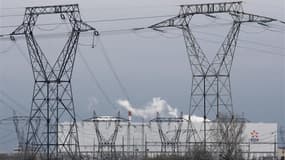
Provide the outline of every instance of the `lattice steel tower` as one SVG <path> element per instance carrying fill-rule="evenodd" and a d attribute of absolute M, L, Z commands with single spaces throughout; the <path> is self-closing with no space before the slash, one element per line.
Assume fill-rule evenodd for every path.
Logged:
<path fill-rule="evenodd" d="M 230 73 L 241 25 L 242 23 L 251 22 L 262 24 L 277 20 L 271 18 L 245 13 L 243 11 L 242 6 L 242 2 L 237 2 L 209 3 L 205 4 L 183 5 L 180 6 L 180 11 L 178 15 L 148 27 L 161 32 L 161 28 L 174 27 L 182 30 L 188 58 L 190 63 L 192 74 L 191 102 L 189 115 L 203 115 L 204 121 L 202 128 L 192 129 L 191 119 L 190 121 L 186 140 L 189 142 L 192 135 L 202 130 L 203 132 L 202 136 L 205 146 L 207 139 L 207 118 L 218 119 L 220 114 L 233 115 L 233 108 L 230 81 Z M 194 15 L 203 15 L 214 18 L 216 17 L 212 14 L 219 14 L 221 13 L 226 13 L 230 15 L 233 20 L 231 28 L 213 60 L 210 62 L 199 45 L 191 29 L 190 22 Z"/>
<path fill-rule="evenodd" d="M 171 151 L 173 155 L 174 154 L 179 154 L 179 143 L 181 132 L 182 123 L 184 122 L 183 115 L 183 113 L 181 113 L 179 117 L 160 117 L 159 113 L 157 111 L 157 117 L 149 121 L 151 122 L 155 122 L 157 123 L 158 131 L 160 137 L 161 143 L 161 152 L 165 153 Z M 172 122 L 172 124 L 176 124 L 176 126 L 174 130 L 173 129 L 174 133 L 170 138 L 167 134 L 167 132 L 165 132 L 162 126 L 162 123 L 168 123 L 169 126 Z"/>
<path fill-rule="evenodd" d="M 78 159 L 80 156 L 79 144 L 76 121 L 71 83 L 73 69 L 80 32 L 92 31 L 98 36 L 98 32 L 94 28 L 82 21 L 77 3 L 70 5 L 42 6 L 26 8 L 23 23 L 10 35 L 25 35 L 28 50 L 34 78 L 34 85 L 31 109 L 25 150 L 26 151 L 25 158 L 28 159 L 37 159 L 37 158 L 50 160 L 53 159 Z M 52 66 L 50 63 L 34 37 L 33 30 L 40 15 L 46 15 L 49 14 L 59 14 L 62 19 L 68 19 L 72 29 L 68 39 L 54 64 Z M 59 124 L 67 121 L 68 125 L 63 132 L 59 132 Z M 41 119 L 41 123 L 39 128 L 37 128 L 39 116 Z"/>
<path fill-rule="evenodd" d="M 116 152 L 116 143 L 117 137 L 119 130 L 121 121 L 122 122 L 128 122 L 128 120 L 120 116 L 120 112 L 119 111 L 116 117 L 112 116 L 98 116 L 94 110 L 93 114 L 93 117 L 86 120 L 83 121 L 85 121 L 94 123 L 95 130 L 98 142 L 98 151 L 96 155 L 96 158 L 99 160 L 117 160 L 119 157 L 117 153 Z M 110 135 L 106 135 L 106 133 L 102 132 L 100 128 L 100 123 L 105 123 L 109 124 L 112 123 L 114 124 L 113 128 L 108 130 L 108 134 Z"/>

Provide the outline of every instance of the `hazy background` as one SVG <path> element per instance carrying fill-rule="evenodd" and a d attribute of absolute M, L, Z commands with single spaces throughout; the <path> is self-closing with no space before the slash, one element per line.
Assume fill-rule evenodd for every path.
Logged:
<path fill-rule="evenodd" d="M 88 34 L 82 34 L 81 38 L 73 76 L 73 88 L 76 111 L 79 120 L 90 117 L 94 107 L 99 115 L 115 115 L 119 109 L 123 116 L 127 116 L 126 110 L 116 102 L 127 98 L 120 88 L 104 56 L 107 54 L 122 83 L 126 89 L 133 107 L 140 109 L 148 108 L 158 103 L 166 108 L 165 114 L 172 112 L 182 112 L 187 113 L 190 99 L 191 77 L 191 72 L 187 58 L 182 33 L 178 30 L 169 30 L 164 34 L 150 30 L 144 31 L 137 31 L 119 32 L 115 30 L 144 27 L 155 23 L 167 18 L 138 19 L 125 21 L 103 21 L 109 19 L 165 15 L 176 15 L 180 9 L 175 5 L 184 4 L 214 2 L 218 1 L 155 0 L 108 0 L 60 1 L 0 0 L 0 34 L 10 33 L 17 25 L 21 24 L 24 12 L 24 7 L 29 6 L 74 3 L 79 3 L 82 18 L 101 32 L 100 40 L 96 39 L 96 48 L 91 48 L 92 37 Z M 271 23 L 269 28 L 256 24 L 246 24 L 242 26 L 231 75 L 233 101 L 235 112 L 240 114 L 244 113 L 245 117 L 254 122 L 276 122 L 284 126 L 285 118 L 284 93 L 285 63 L 284 59 L 285 53 L 285 42 L 284 25 L 277 23 Z M 0 39 L 0 119 L 12 116 L 12 108 L 16 109 L 19 115 L 29 115 L 33 83 L 33 79 L 30 65 L 27 60 L 28 56 L 25 39 L 18 37 L 16 43 L 6 38 Z M 191 24 L 194 33 L 210 61 L 218 49 L 230 27 L 229 16 L 218 15 L 217 19 L 201 16 L 194 17 Z M 285 21 L 285 4 L 284 0 L 269 1 L 265 0 L 248 0 L 244 2 L 244 10 L 248 12 L 275 18 Z M 38 36 L 37 39 L 48 58 L 53 62 L 64 44 L 66 37 L 62 34 L 58 35 Z M 0 151 L 11 151 L 16 143 L 16 136 L 11 122 L 7 124 L 0 124 Z M 66 32 L 68 27 L 64 25 L 56 25 L 52 26 L 41 26 L 35 29 L 35 34 L 43 35 Z M 87 60 L 90 68 L 113 104 L 108 103 L 96 85 L 82 58 Z M 58 15 L 39 17 L 38 24 L 59 22 L 63 22 Z M 159 101 L 155 101 L 154 97 L 160 97 Z"/>

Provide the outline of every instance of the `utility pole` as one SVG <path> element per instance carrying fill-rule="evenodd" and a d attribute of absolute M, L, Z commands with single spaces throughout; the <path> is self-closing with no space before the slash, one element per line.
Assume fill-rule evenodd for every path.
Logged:
<path fill-rule="evenodd" d="M 241 24 L 252 22 L 264 25 L 269 22 L 276 21 L 276 19 L 245 13 L 242 8 L 242 1 L 236 2 L 208 3 L 203 4 L 185 5 L 180 5 L 180 11 L 178 15 L 155 24 L 148 27 L 157 31 L 163 32 L 163 29 L 173 27 L 182 30 L 186 48 L 186 50 L 192 73 L 192 82 L 190 110 L 189 115 L 199 115 L 203 117 L 203 126 L 202 126 L 191 129 L 193 126 L 190 117 L 188 123 L 187 136 L 186 143 L 190 142 L 190 139 L 193 134 L 199 134 L 199 130 L 203 130 L 203 138 L 204 150 L 206 150 L 207 138 L 208 135 L 207 128 L 208 119 L 218 119 L 220 114 L 233 115 L 233 109 L 230 80 L 230 73 L 233 62 L 235 50 L 237 45 L 238 36 L 240 31 Z M 220 14 L 222 13 L 226 13 L 230 15 L 233 20 L 231 28 L 213 60 L 210 62 L 197 41 L 192 31 L 190 24 L 191 19 L 196 15 L 204 15 L 208 17 L 215 18 L 215 14 Z M 195 141 L 202 142 L 199 139 Z"/>
<path fill-rule="evenodd" d="M 23 23 L 11 33 L 11 37 L 12 41 L 16 35 L 23 35 L 25 36 L 33 73 L 34 81 L 34 85 L 27 137 L 25 151 L 25 159 L 35 159 L 37 158 L 49 160 L 55 159 L 68 158 L 74 160 L 80 158 L 80 153 L 78 135 L 75 113 L 71 83 L 72 75 L 80 33 L 83 32 L 92 31 L 95 35 L 99 35 L 95 28 L 85 23 L 81 18 L 78 5 L 76 4 L 72 4 L 68 5 L 40 6 L 30 7 L 26 7 L 24 17 Z M 49 62 L 45 54 L 41 49 L 35 38 L 33 31 L 40 16 L 53 14 L 59 14 L 61 19 L 68 19 L 72 29 L 68 39 L 58 57 L 56 61 L 53 65 Z M 67 121 L 69 124 L 59 135 L 59 124 Z M 41 118 L 41 123 L 39 128 L 37 128 L 37 117 Z"/>

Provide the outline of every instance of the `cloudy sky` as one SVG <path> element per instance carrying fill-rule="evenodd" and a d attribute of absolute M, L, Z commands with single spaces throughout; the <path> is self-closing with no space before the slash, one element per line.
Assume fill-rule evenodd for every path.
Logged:
<path fill-rule="evenodd" d="M 113 115 L 120 110 L 124 116 L 128 114 L 122 104 L 128 97 L 133 107 L 141 111 L 145 109 L 152 110 L 152 107 L 162 107 L 165 114 L 173 115 L 180 112 L 188 113 L 191 82 L 191 72 L 187 58 L 182 33 L 178 30 L 168 30 L 164 34 L 150 30 L 134 31 L 128 29 L 149 26 L 179 12 L 177 5 L 182 4 L 210 2 L 205 0 L 155 0 L 86 0 L 82 1 L 70 0 L 66 1 L 50 0 L 46 1 L 30 0 L 0 0 L 0 34 L 5 34 L 10 32 L 22 22 L 24 7 L 29 6 L 74 3 L 79 3 L 82 18 L 101 32 L 100 38 L 96 38 L 96 47 L 91 49 L 92 37 L 88 34 L 82 34 L 81 38 L 73 76 L 73 88 L 76 114 L 80 120 L 89 117 L 92 110 L 96 109 L 97 113 L 103 115 Z M 280 124 L 285 121 L 285 108 L 284 104 L 285 88 L 284 82 L 285 74 L 285 35 L 284 25 L 277 23 L 272 23 L 267 27 L 256 24 L 246 24 L 242 26 L 231 75 L 233 101 L 235 113 L 240 114 L 244 113 L 245 117 L 254 122 L 276 122 Z M 0 119 L 12 116 L 12 108 L 16 109 L 19 115 L 28 115 L 31 102 L 33 79 L 30 65 L 27 60 L 28 56 L 25 40 L 19 36 L 15 43 L 6 38 L 0 38 L 0 102 Z M 193 20 L 192 27 L 194 33 L 209 59 L 213 57 L 221 44 L 230 26 L 229 16 L 218 15 L 216 19 L 200 16 Z M 70 26 L 56 25 L 39 26 L 35 28 L 36 38 L 50 61 L 54 61 L 66 39 L 66 31 Z M 248 12 L 275 18 L 285 21 L 285 4 L 284 0 L 269 1 L 265 0 L 246 0 L 244 4 L 244 10 Z M 15 138 L 11 125 L 6 124 L 0 125 L 0 151 L 8 148 L 4 144 Z M 59 16 L 44 16 L 39 18 L 38 24 L 63 22 Z M 147 19 L 136 18 L 132 20 L 116 21 L 105 21 L 111 19 L 142 17 L 149 16 L 166 16 Z M 95 77 L 110 100 L 103 95 L 95 81 Z M 122 84 L 119 84 L 113 73 L 114 69 Z M 121 85 L 126 89 L 123 91 Z"/>

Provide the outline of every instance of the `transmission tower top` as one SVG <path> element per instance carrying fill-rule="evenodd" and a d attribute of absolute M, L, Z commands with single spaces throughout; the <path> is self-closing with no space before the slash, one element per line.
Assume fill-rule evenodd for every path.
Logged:
<path fill-rule="evenodd" d="M 178 15 L 155 24 L 148 27 L 159 31 L 158 27 L 159 28 L 170 27 L 182 28 L 189 25 L 189 23 L 194 15 L 201 15 L 201 14 L 209 17 L 216 18 L 215 14 L 226 13 L 230 15 L 232 17 L 233 21 L 238 23 L 253 22 L 258 23 L 262 25 L 266 25 L 265 23 L 276 21 L 283 23 L 285 23 L 285 22 L 276 19 L 263 16 L 255 15 L 256 14 L 245 13 L 242 6 L 242 1 L 238 1 L 236 2 L 232 2 L 210 3 L 197 4 L 185 5 L 180 5 L 180 10 L 178 14 Z"/>
<path fill-rule="evenodd" d="M 46 6 L 42 6 L 26 7 L 24 17 L 22 24 L 13 31 L 10 35 L 19 35 L 24 34 L 28 32 L 32 32 L 33 28 L 36 24 L 38 16 L 42 15 L 53 14 L 60 14 L 60 18 L 63 19 L 68 19 L 71 25 L 73 31 L 83 32 L 90 31 L 94 31 L 94 35 L 99 35 L 99 32 L 93 27 L 86 23 L 82 21 L 79 10 L 79 8 L 78 4 L 70 4 L 66 5 L 60 5 Z"/>
<path fill-rule="evenodd" d="M 182 111 L 178 117 L 160 117 L 159 112 L 157 112 L 157 114 L 156 118 L 150 120 L 149 122 L 154 122 L 161 123 L 165 122 L 170 123 L 176 123 L 185 121 L 184 117 L 183 119 L 183 115 Z"/>
<path fill-rule="evenodd" d="M 93 122 L 125 122 L 129 121 L 129 120 L 120 116 L 120 112 L 119 111 L 117 116 L 98 116 L 94 110 L 93 115 L 91 118 L 89 118 L 82 121 Z"/>
<path fill-rule="evenodd" d="M 242 12 L 243 10 L 242 5 L 242 1 L 239 1 L 235 2 L 228 2 L 214 3 L 196 4 L 184 5 L 180 5 L 181 13 L 188 14 L 186 15 L 201 14 L 209 14 L 227 12 L 234 11 L 238 11 Z"/>

